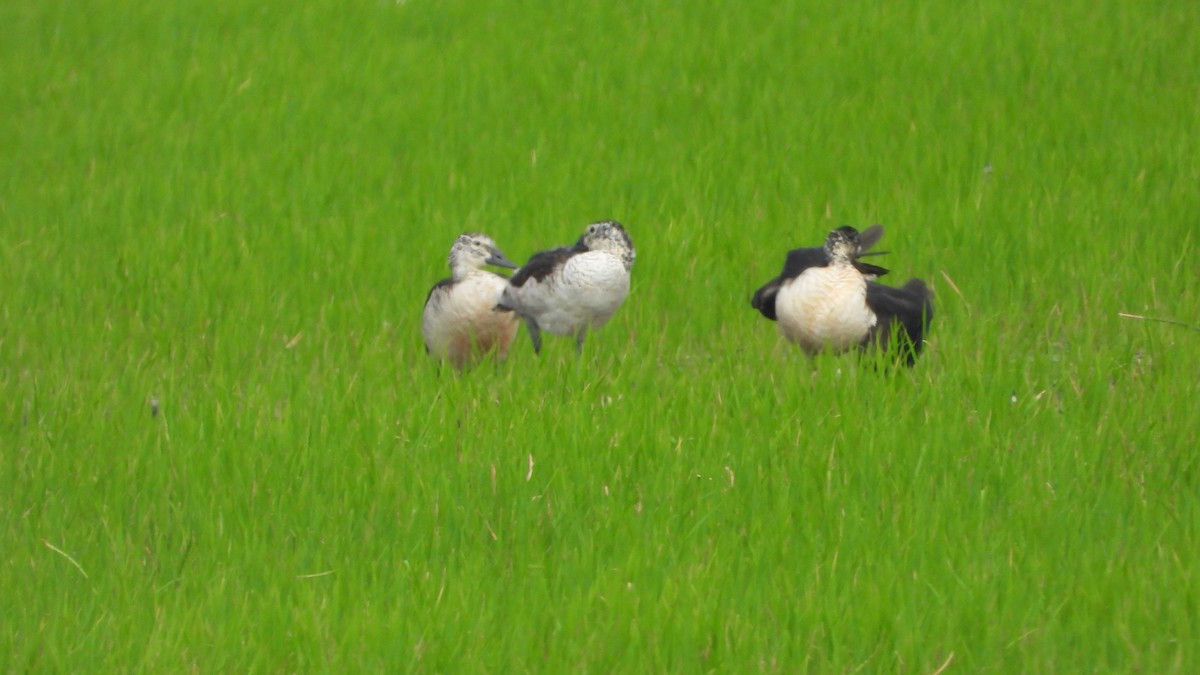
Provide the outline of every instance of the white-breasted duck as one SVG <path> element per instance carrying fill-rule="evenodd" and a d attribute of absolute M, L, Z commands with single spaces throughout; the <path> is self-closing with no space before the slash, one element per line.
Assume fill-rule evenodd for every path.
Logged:
<path fill-rule="evenodd" d="M 783 337 L 798 344 L 810 355 L 823 351 L 840 352 L 855 348 L 898 349 L 910 366 L 923 347 L 924 334 L 933 316 L 932 293 L 922 280 L 913 278 L 900 288 L 875 282 L 889 270 L 863 262 L 859 258 L 877 254 L 867 252 L 882 237 L 883 227 L 875 225 L 860 233 L 852 227 L 844 226 L 830 232 L 823 247 L 794 249 L 788 253 L 782 273 L 755 292 L 750 304 L 766 317 L 777 322 Z M 890 344 L 893 336 L 899 337 L 900 345 Z"/>
<path fill-rule="evenodd" d="M 517 267 L 499 249 L 491 238 L 479 233 L 465 233 L 455 238 L 448 257 L 452 277 L 440 281 L 429 291 L 423 311 L 422 332 L 427 352 L 438 359 L 447 360 L 460 370 L 493 351 L 501 362 L 505 358 L 520 324 L 513 315 L 493 311 L 508 282 L 507 277 L 482 269 L 487 264 L 511 269 Z"/>
<path fill-rule="evenodd" d="M 514 312 L 524 320 L 531 337 L 535 353 L 541 353 L 541 331 L 563 336 L 575 336 L 577 351 L 581 352 L 588 329 L 600 329 L 608 322 L 622 304 L 630 289 L 630 274 L 636 255 L 632 240 L 622 225 L 615 221 L 608 220 L 589 224 L 575 245 L 538 252 L 511 277 L 496 308 L 502 313 Z"/>

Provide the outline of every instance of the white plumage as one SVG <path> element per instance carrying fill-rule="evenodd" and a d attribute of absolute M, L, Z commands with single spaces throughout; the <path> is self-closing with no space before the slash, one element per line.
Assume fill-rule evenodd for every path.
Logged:
<path fill-rule="evenodd" d="M 526 323 L 536 352 L 540 352 L 540 330 L 557 335 L 572 335 L 576 337 L 577 349 L 581 350 L 588 328 L 599 329 L 609 321 L 626 298 L 630 288 L 630 272 L 636 256 L 631 239 L 622 226 L 613 220 L 590 224 L 580 239 L 573 247 L 563 247 L 537 253 L 513 275 L 499 302 L 499 310 L 514 310 Z"/>
<path fill-rule="evenodd" d="M 812 267 L 804 271 L 790 283 L 781 287 L 775 300 L 779 329 L 784 337 L 799 344 L 809 353 L 827 350 L 835 353 L 858 347 L 877 322 L 877 318 L 867 305 L 867 283 L 862 273 L 848 263 L 824 267 Z"/>
<path fill-rule="evenodd" d="M 798 344 L 808 355 L 826 351 L 835 353 L 857 348 L 896 352 L 907 364 L 912 365 L 923 346 L 925 332 L 933 316 L 932 293 L 921 279 L 912 279 L 899 289 L 878 283 L 876 279 L 888 273 L 886 269 L 860 261 L 883 234 L 882 226 L 875 225 L 860 234 L 852 227 L 844 226 L 830 232 L 823 247 L 794 249 L 788 252 L 782 273 L 756 291 L 751 301 L 752 306 L 769 319 L 777 321 L 782 336 Z"/>
<path fill-rule="evenodd" d="M 614 315 L 628 293 L 630 282 L 630 276 L 618 259 L 604 252 L 587 252 L 575 256 L 566 261 L 559 273 L 540 280 L 531 278 L 519 289 L 510 287 L 503 297 L 501 303 L 513 305 L 523 315 L 535 317 L 540 329 L 555 335 L 573 335 L 585 326 L 600 328 Z"/>
<path fill-rule="evenodd" d="M 519 321 L 510 313 L 498 312 L 494 309 L 508 282 L 507 278 L 482 269 L 487 264 L 511 268 L 515 267 L 485 234 L 465 233 L 457 238 L 451 248 L 449 259 L 452 276 L 439 282 L 430 291 L 423 311 L 422 332 L 427 351 L 436 358 L 449 361 L 457 368 L 461 369 L 473 363 L 487 353 L 494 352 L 499 361 L 505 358 L 516 333 Z"/>

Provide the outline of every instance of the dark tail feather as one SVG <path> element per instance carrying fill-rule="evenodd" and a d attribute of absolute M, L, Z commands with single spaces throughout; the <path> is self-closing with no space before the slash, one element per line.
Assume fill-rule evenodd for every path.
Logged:
<path fill-rule="evenodd" d="M 752 297 L 751 302 L 752 307 L 757 310 L 767 318 L 773 321 L 777 320 L 775 305 L 776 296 L 780 286 L 779 279 L 775 279 L 757 290 Z"/>
<path fill-rule="evenodd" d="M 868 340 L 868 346 L 887 352 L 897 351 L 908 364 L 912 365 L 923 347 L 924 336 L 933 318 L 932 292 L 922 280 L 913 278 L 901 287 L 895 288 L 873 283 L 868 284 L 868 303 L 879 319 Z"/>
<path fill-rule="evenodd" d="M 933 292 L 922 279 L 914 278 L 908 281 L 901 289 L 910 295 L 922 308 L 923 324 L 927 328 L 933 317 Z"/>
<path fill-rule="evenodd" d="M 857 253 L 856 257 L 862 257 L 870 249 L 882 238 L 884 231 L 882 225 L 875 224 L 858 234 L 857 241 Z M 874 255 L 882 254 L 886 252 L 879 252 Z"/>

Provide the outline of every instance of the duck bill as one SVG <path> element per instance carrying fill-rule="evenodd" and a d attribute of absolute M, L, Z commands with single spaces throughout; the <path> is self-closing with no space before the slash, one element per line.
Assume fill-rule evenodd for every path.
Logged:
<path fill-rule="evenodd" d="M 486 259 L 486 263 L 494 266 L 512 269 L 516 269 L 518 266 L 510 260 L 499 250 L 493 249 L 490 256 Z"/>

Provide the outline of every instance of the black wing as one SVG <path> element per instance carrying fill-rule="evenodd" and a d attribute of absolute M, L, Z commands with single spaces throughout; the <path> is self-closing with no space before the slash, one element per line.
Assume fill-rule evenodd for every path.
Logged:
<path fill-rule="evenodd" d="M 859 258 L 886 254 L 886 251 L 868 252 L 882 238 L 884 231 L 882 225 L 876 224 L 859 233 L 856 240 L 857 250 L 852 259 L 852 264 L 859 272 L 872 279 L 886 275 L 889 270 L 875 265 L 859 262 Z"/>
<path fill-rule="evenodd" d="M 755 292 L 751 300 L 751 305 L 767 318 L 773 321 L 777 320 L 775 309 L 775 299 L 782 283 L 782 277 L 776 277 Z"/>
<path fill-rule="evenodd" d="M 823 247 L 817 248 L 805 248 L 790 250 L 787 256 L 781 277 L 781 281 L 786 281 L 797 278 L 802 272 L 811 267 L 825 267 L 829 265 L 829 259 Z"/>
<path fill-rule="evenodd" d="M 433 296 L 434 292 L 441 288 L 445 288 L 450 286 L 454 283 L 452 278 L 446 278 L 437 282 L 430 290 L 427 295 L 425 302 L 425 306 L 428 306 L 430 300 Z"/>
<path fill-rule="evenodd" d="M 907 342 L 901 347 L 906 350 L 909 366 L 923 347 L 923 336 L 933 317 L 932 292 L 921 279 L 912 279 L 902 287 L 897 288 L 871 282 L 867 288 L 867 305 L 879 318 L 868 339 L 868 343 L 887 351 L 894 329 L 896 335 Z"/>
<path fill-rule="evenodd" d="M 770 320 L 777 320 L 775 305 L 776 296 L 783 284 L 797 277 L 805 270 L 811 267 L 822 267 L 828 265 L 828 257 L 823 248 L 805 248 L 791 250 L 787 255 L 782 273 L 757 290 L 751 300 L 751 305 Z"/>
<path fill-rule="evenodd" d="M 861 257 L 867 253 L 882 237 L 884 232 L 882 225 L 876 224 L 857 234 L 857 253 L 856 257 Z M 880 251 L 878 254 L 884 253 Z"/>
<path fill-rule="evenodd" d="M 568 247 L 560 247 L 536 253 L 514 274 L 510 277 L 509 282 L 514 287 L 522 287 L 528 279 L 532 278 L 538 281 L 542 280 L 556 269 L 562 266 L 572 256 L 587 249 L 578 245 Z"/>
<path fill-rule="evenodd" d="M 856 260 L 851 263 L 855 269 L 870 279 L 874 279 L 886 275 L 889 271 L 888 269 L 867 263 L 863 263 Z"/>

